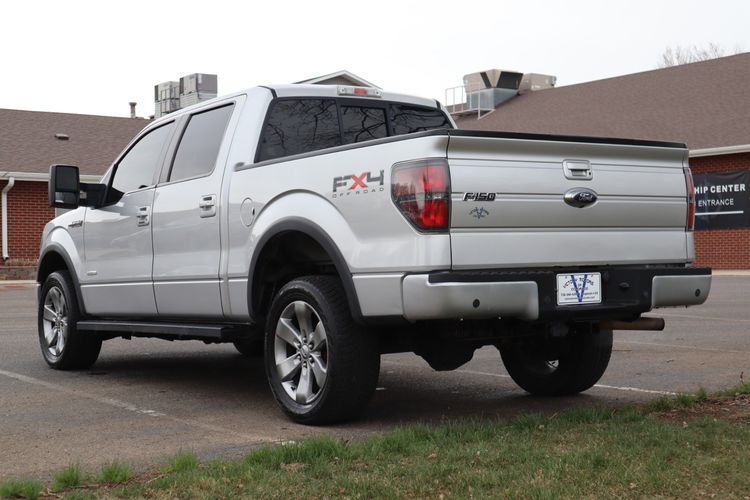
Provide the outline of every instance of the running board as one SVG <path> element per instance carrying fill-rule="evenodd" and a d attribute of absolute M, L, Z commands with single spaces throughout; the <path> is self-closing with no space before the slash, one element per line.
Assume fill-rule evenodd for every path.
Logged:
<path fill-rule="evenodd" d="M 106 320 L 82 320 L 77 323 L 77 329 L 95 334 L 103 334 L 108 337 L 116 336 L 131 337 L 151 337 L 169 340 L 201 340 L 217 342 L 230 342 L 252 336 L 252 326 L 245 324 L 204 324 L 182 323 L 150 322 Z"/>

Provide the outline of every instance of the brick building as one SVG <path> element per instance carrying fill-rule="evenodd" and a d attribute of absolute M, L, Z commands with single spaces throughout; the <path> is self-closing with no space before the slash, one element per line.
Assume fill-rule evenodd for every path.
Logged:
<path fill-rule="evenodd" d="M 80 166 L 82 182 L 96 182 L 110 165 L 115 157 L 148 122 L 141 118 L 122 118 L 101 116 L 0 109 L 0 191 L 4 200 L 0 224 L 3 236 L 0 278 L 26 278 L 33 277 L 39 250 L 41 233 L 44 226 L 55 214 L 55 210 L 48 207 L 47 183 L 49 166 L 53 163 L 63 163 Z"/>
<path fill-rule="evenodd" d="M 509 73 L 505 79 L 497 73 L 485 72 L 482 78 L 474 78 L 485 90 L 497 81 L 498 90 L 490 89 L 497 97 L 489 108 L 483 107 L 480 99 L 467 98 L 464 105 L 457 104 L 448 108 L 455 111 L 454 117 L 461 128 L 498 131 L 636 138 L 683 142 L 690 148 L 690 165 L 694 175 L 750 171 L 750 68 L 750 52 L 717 59 L 568 86 L 554 87 L 554 77 Z M 723 229 L 697 230 L 695 234 L 697 264 L 720 269 L 750 269 L 750 212 L 740 215 L 737 227 Z M 541 90 L 534 90 L 533 81 L 542 81 Z M 477 89 L 466 89 L 468 93 Z"/>

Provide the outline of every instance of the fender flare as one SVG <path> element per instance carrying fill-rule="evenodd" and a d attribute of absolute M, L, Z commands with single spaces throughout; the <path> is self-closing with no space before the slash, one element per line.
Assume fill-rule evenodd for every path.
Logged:
<path fill-rule="evenodd" d="M 247 291 L 249 316 L 253 321 L 257 321 L 257 314 L 254 308 L 254 301 L 252 292 L 257 262 L 267 243 L 274 237 L 285 232 L 298 232 L 304 234 L 312 239 L 321 246 L 331 258 L 337 273 L 342 283 L 353 319 L 359 323 L 364 323 L 351 272 L 346 261 L 337 246 L 326 232 L 319 226 L 309 220 L 298 217 L 290 217 L 281 220 L 268 229 L 259 240 L 252 254 L 248 278 L 248 287 Z"/>
<path fill-rule="evenodd" d="M 56 243 L 49 243 L 40 255 L 36 281 L 39 283 L 38 292 L 38 300 L 41 300 L 41 292 L 43 283 L 41 274 L 42 264 L 47 255 L 54 252 L 59 255 L 65 263 L 70 276 L 73 282 L 73 287 L 75 291 L 78 303 L 80 314 L 84 318 L 86 315 L 85 306 L 83 300 L 80 283 L 75 269 L 69 256 L 63 247 Z"/>

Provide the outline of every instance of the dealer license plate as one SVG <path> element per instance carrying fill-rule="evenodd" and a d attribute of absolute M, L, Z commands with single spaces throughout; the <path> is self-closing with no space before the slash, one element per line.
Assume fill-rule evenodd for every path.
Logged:
<path fill-rule="evenodd" d="M 564 305 L 593 304 L 601 303 L 601 273 L 570 273 L 570 274 L 557 274 L 557 305 Z"/>

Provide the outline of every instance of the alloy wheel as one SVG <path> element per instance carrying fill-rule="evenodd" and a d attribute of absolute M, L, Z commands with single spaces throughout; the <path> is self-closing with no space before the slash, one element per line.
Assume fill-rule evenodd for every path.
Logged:
<path fill-rule="evenodd" d="M 279 380 L 287 395 L 297 403 L 303 405 L 311 404 L 322 392 L 327 379 L 328 359 L 328 348 L 325 327 L 319 316 L 309 303 L 302 301 L 294 301 L 286 306 L 282 312 L 277 323 L 274 340 L 274 360 Z"/>
<path fill-rule="evenodd" d="M 64 295 L 59 287 L 53 286 L 47 292 L 44 300 L 43 311 L 43 325 L 44 337 L 48 353 L 52 356 L 56 358 L 61 356 L 64 350 L 67 340 L 68 328 L 68 313 L 67 306 Z"/>

